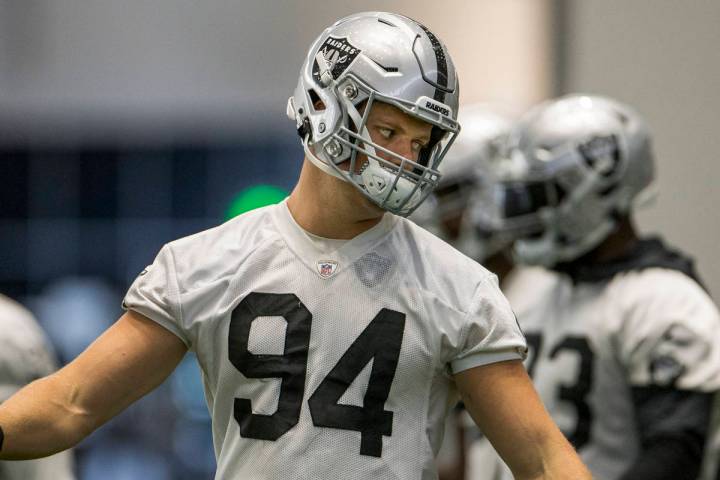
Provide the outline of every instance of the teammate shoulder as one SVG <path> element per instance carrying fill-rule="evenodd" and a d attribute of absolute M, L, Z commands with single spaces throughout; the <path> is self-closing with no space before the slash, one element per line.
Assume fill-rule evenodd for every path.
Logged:
<path fill-rule="evenodd" d="M 1 294 L 0 295 L 0 337 L 7 341 L 11 338 L 13 342 L 22 341 L 27 344 L 36 343 L 44 344 L 46 342 L 44 334 L 33 314 L 26 308 L 19 303 Z"/>
<path fill-rule="evenodd" d="M 620 310 L 619 314 L 624 318 L 624 331 L 653 332 L 662 332 L 676 325 L 682 325 L 699 335 L 709 335 L 714 337 L 720 330 L 720 313 L 710 297 L 697 282 L 682 272 L 666 268 L 649 268 L 638 271 L 632 271 L 617 276 L 610 284 L 611 299 Z"/>
<path fill-rule="evenodd" d="M 641 301 L 646 301 L 654 299 L 675 301 L 687 298 L 706 297 L 710 301 L 709 297 L 700 284 L 694 279 L 683 272 L 669 268 L 657 267 L 652 267 L 639 270 L 632 270 L 615 276 L 611 283 L 611 287 L 629 297 Z"/>
<path fill-rule="evenodd" d="M 34 322 L 31 312 L 17 302 L 8 297 L 0 294 L 0 320 L 22 318 Z"/>

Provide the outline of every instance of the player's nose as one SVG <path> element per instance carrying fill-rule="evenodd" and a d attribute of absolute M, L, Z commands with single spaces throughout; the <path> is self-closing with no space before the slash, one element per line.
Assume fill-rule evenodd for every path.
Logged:
<path fill-rule="evenodd" d="M 408 160 L 417 161 L 417 152 L 414 151 L 413 146 L 413 141 L 409 139 L 398 139 L 391 144 L 388 149 L 397 155 Z M 389 154 L 382 152 L 381 157 L 399 166 L 401 165 L 402 161 L 401 159 Z M 403 167 L 408 170 L 412 169 L 412 165 L 408 162 L 405 162 Z"/>

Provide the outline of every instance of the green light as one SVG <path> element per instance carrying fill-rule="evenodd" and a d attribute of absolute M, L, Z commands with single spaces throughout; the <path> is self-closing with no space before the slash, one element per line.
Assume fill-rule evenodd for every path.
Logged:
<path fill-rule="evenodd" d="M 288 196 L 288 192 L 278 187 L 271 185 L 254 185 L 243 190 L 233 198 L 226 213 L 226 220 L 233 218 L 248 211 L 265 206 L 278 203 L 283 200 Z"/>

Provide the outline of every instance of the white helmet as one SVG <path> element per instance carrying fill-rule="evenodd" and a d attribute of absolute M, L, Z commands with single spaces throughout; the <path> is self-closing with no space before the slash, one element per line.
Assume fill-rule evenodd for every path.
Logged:
<path fill-rule="evenodd" d="M 654 180 L 654 164 L 649 131 L 640 116 L 628 106 L 604 97 L 580 95 L 570 95 L 538 105 L 524 116 L 508 137 L 505 154 L 506 172 L 503 194 L 498 196 L 506 226 L 534 230 L 534 234 L 515 241 L 514 252 L 520 262 L 550 266 L 576 259 L 599 245 L 616 227 L 620 219 L 627 215 L 638 197 Z"/>
<path fill-rule="evenodd" d="M 444 45 L 424 26 L 404 16 L 380 12 L 366 12 L 343 18 L 327 29 L 313 42 L 302 68 L 294 95 L 288 101 L 287 115 L 295 121 L 308 158 L 322 170 L 352 184 L 379 206 L 396 214 L 407 216 L 427 197 L 439 180 L 438 165 L 460 128 L 456 120 L 459 92 L 458 81 L 454 66 Z M 398 155 L 372 142 L 366 126 L 368 114 L 374 101 L 387 103 L 414 117 L 432 125 L 431 144 L 416 162 Z M 356 165 L 358 153 L 367 155 L 367 162 L 363 165 Z M 388 161 L 378 156 L 378 151 L 397 161 Z M 349 169 L 338 166 L 349 159 Z"/>
<path fill-rule="evenodd" d="M 431 199 L 432 210 L 421 207 L 427 212 L 418 221 L 470 257 L 480 261 L 495 253 L 510 242 L 501 241 L 492 223 L 485 221 L 487 217 L 476 211 L 484 210 L 480 204 L 483 196 L 480 192 L 490 185 L 489 178 L 493 173 L 491 163 L 497 155 L 497 148 L 502 139 L 510 130 L 511 122 L 505 114 L 487 104 L 473 104 L 460 107 L 458 121 L 462 126 L 462 130 L 440 167 L 441 179 Z"/>

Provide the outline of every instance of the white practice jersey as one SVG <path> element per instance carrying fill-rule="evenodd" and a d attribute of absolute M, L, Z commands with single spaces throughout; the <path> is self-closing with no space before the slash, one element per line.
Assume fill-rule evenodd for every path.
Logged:
<path fill-rule="evenodd" d="M 50 374 L 57 368 L 52 351 L 43 332 L 30 312 L 19 304 L 0 294 L 0 404 L 21 388 L 32 381 Z M 74 480 L 72 452 L 66 451 L 47 458 L 28 461 L 0 461 L 0 480 Z"/>
<path fill-rule="evenodd" d="M 434 457 L 441 443 L 444 418 L 457 399 L 450 374 L 480 365 L 523 357 L 526 343 L 506 300 L 499 290 L 495 276 L 408 220 L 387 213 L 377 226 L 346 242 L 326 241 L 309 235 L 296 224 L 284 202 L 244 214 L 216 228 L 165 245 L 153 263 L 135 280 L 123 302 L 126 308 L 142 313 L 176 334 L 198 355 L 213 426 L 214 443 L 218 464 L 216 479 L 436 479 Z"/>
<path fill-rule="evenodd" d="M 530 351 L 526 363 L 536 388 L 555 422 L 576 447 L 597 480 L 616 480 L 630 467 L 640 451 L 639 438 L 631 388 L 656 386 L 703 392 L 717 391 L 720 387 L 720 316 L 713 302 L 699 284 L 681 272 L 666 268 L 647 268 L 619 273 L 607 281 L 573 283 L 569 276 L 553 275 L 552 280 L 533 292 L 526 287 L 517 291 L 529 295 L 523 300 L 509 297 L 528 341 Z M 513 478 L 506 469 L 504 479 Z"/>

